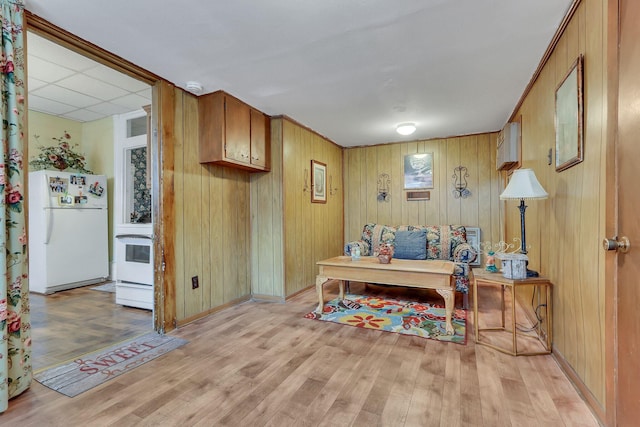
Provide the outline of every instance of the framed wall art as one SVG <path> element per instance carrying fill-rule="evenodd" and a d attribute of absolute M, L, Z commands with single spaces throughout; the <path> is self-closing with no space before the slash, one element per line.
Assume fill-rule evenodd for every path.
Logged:
<path fill-rule="evenodd" d="M 404 156 L 404 189 L 429 189 L 433 188 L 433 153 L 421 153 L 419 154 L 410 154 Z"/>
<path fill-rule="evenodd" d="M 465 227 L 466 231 L 467 243 L 473 247 L 476 251 L 478 255 L 474 261 L 468 264 L 474 266 L 481 266 L 481 257 L 482 253 L 480 245 L 481 237 L 481 231 L 479 227 Z"/>
<path fill-rule="evenodd" d="M 584 144 L 583 137 L 583 57 L 581 54 L 574 63 L 565 78 L 556 90 L 555 98 L 556 161 L 556 171 L 559 172 L 571 167 L 583 161 Z"/>
<path fill-rule="evenodd" d="M 326 168 L 326 164 L 311 159 L 311 203 L 326 203 L 327 199 L 326 180 L 327 182 Z"/>

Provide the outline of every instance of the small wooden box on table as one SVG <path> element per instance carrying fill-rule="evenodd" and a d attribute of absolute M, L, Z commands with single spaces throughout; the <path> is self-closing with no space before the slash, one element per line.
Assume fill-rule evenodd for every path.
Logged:
<path fill-rule="evenodd" d="M 436 290 L 444 299 L 446 316 L 446 329 L 448 334 L 453 334 L 454 330 L 451 321 L 455 295 L 455 282 L 452 277 L 454 270 L 454 263 L 450 261 L 438 260 L 414 260 L 394 259 L 388 264 L 381 264 L 377 257 L 362 257 L 357 260 L 353 260 L 348 256 L 340 256 L 317 262 L 319 273 L 316 279 L 316 288 L 320 302 L 315 312 L 322 313 L 324 304 L 323 285 L 331 280 L 339 280 L 339 297 L 344 300 L 344 281 L 351 281 L 430 289 Z"/>
<path fill-rule="evenodd" d="M 527 355 L 538 355 L 551 353 L 552 333 L 552 300 L 551 289 L 552 285 L 548 278 L 540 277 L 531 277 L 523 279 L 509 279 L 498 273 L 474 272 L 473 286 L 474 296 L 474 318 L 476 343 L 484 345 L 513 356 Z M 536 335 L 518 334 L 516 319 L 516 288 L 526 286 L 536 286 L 541 296 L 544 289 L 545 301 L 539 306 L 544 308 L 544 320 L 546 320 L 546 330 L 543 337 L 540 323 L 535 326 Z M 501 325 L 497 327 L 490 327 L 480 328 L 478 314 L 479 288 L 483 285 L 501 285 Z M 511 349 L 492 344 L 480 337 L 482 332 L 494 332 L 499 331 L 511 333 L 512 348 Z M 544 348 L 540 351 L 518 351 L 518 337 L 537 339 Z M 505 288 L 511 289 L 511 323 L 508 330 L 505 320 L 506 307 L 505 302 Z"/>

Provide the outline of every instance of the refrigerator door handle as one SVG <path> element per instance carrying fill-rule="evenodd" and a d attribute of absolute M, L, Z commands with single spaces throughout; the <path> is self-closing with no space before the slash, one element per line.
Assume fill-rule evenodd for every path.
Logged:
<path fill-rule="evenodd" d="M 52 229 L 51 223 L 52 221 L 52 209 L 48 208 L 44 209 L 45 230 L 45 234 L 44 243 L 45 245 L 49 243 L 51 237 Z"/>

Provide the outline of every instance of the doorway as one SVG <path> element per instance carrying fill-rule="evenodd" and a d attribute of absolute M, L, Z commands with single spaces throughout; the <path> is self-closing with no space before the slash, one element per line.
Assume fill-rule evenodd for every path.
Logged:
<path fill-rule="evenodd" d="M 29 102 L 28 135 L 29 146 L 25 156 L 29 159 L 42 152 L 39 148 L 63 143 L 86 159 L 86 166 L 95 174 L 105 176 L 109 210 L 108 245 L 109 281 L 117 280 L 114 218 L 115 182 L 114 158 L 115 116 L 137 110 L 152 103 L 152 88 L 149 84 L 130 77 L 29 30 L 27 37 L 28 53 Z M 33 353 L 33 365 L 36 370 L 62 362 L 68 359 L 153 330 L 153 299 L 150 307 L 143 309 L 116 303 L 115 292 L 106 291 L 95 284 L 80 283 L 79 285 L 50 295 L 31 294 Z M 88 182 L 87 187 L 79 189 L 91 196 Z M 39 259 L 30 259 L 30 264 L 38 266 Z M 82 268 L 81 262 L 71 268 Z M 69 256 L 73 256 L 73 249 L 69 248 Z"/>

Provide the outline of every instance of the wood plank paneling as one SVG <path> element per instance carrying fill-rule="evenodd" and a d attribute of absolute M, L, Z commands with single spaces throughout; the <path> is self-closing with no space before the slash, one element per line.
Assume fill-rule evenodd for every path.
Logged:
<path fill-rule="evenodd" d="M 168 264 L 166 273 L 175 272 L 175 323 L 179 324 L 201 317 L 226 304 L 250 296 L 249 254 L 250 230 L 249 203 L 249 173 L 213 165 L 200 164 L 198 158 L 198 119 L 197 98 L 177 88 L 171 88 L 174 97 L 173 144 L 164 146 L 163 150 L 172 150 L 172 162 L 163 164 L 163 175 L 172 177 L 172 182 L 164 182 L 164 187 L 170 194 L 173 206 L 173 218 L 162 218 L 166 222 L 170 220 L 176 225 L 171 231 L 165 230 L 165 240 L 170 239 L 173 246 L 165 245 L 165 257 Z M 193 290 L 191 279 L 198 275 L 199 287 Z"/>
<path fill-rule="evenodd" d="M 602 15 L 606 4 L 601 0 L 585 0 L 580 3 L 560 38 L 558 43 L 517 113 L 523 116 L 523 167 L 533 168 L 550 197 L 545 201 L 531 201 L 527 210 L 527 242 L 531 245 L 530 264 L 554 282 L 554 351 L 570 366 L 581 383 L 579 387 L 601 406 L 605 407 L 605 324 L 604 320 L 605 296 L 604 255 L 599 246 L 600 239 L 606 235 L 604 216 L 606 197 L 602 180 L 605 175 L 606 134 L 607 120 L 606 97 L 606 64 L 607 56 L 604 29 L 607 19 Z M 546 165 L 546 150 L 555 147 L 554 119 L 555 91 L 566 75 L 574 61 L 581 54 L 585 57 L 584 78 L 584 161 L 562 172 L 555 172 L 555 165 Z M 506 209 L 507 236 L 512 237 L 519 234 L 519 212 L 509 204 Z"/>
<path fill-rule="evenodd" d="M 368 222 L 388 224 L 460 224 L 481 227 L 483 241 L 496 242 L 500 241 L 500 203 L 498 199 L 501 178 L 495 168 L 495 133 L 454 138 L 429 140 L 345 149 L 345 209 L 345 241 L 360 239 L 364 224 Z M 428 201 L 407 201 L 405 196 L 403 167 L 404 155 L 415 153 L 433 153 L 434 163 L 434 188 L 430 190 L 432 198 Z M 471 196 L 465 199 L 455 198 L 453 194 L 454 183 L 453 176 L 454 168 L 460 165 L 467 167 L 470 175 L 467 179 Z M 384 172 L 391 175 L 391 202 L 377 202 L 377 177 Z"/>

